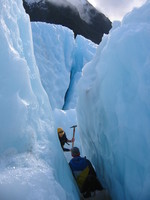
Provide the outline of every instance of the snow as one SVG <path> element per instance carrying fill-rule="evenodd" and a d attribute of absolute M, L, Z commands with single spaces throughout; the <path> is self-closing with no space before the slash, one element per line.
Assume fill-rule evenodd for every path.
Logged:
<path fill-rule="evenodd" d="M 150 117 L 150 89 L 149 85 L 150 63 L 150 27 L 149 23 L 150 11 L 150 0 L 142 7 L 134 10 L 124 18 L 120 25 L 118 23 L 108 36 L 105 36 L 97 51 L 97 54 L 93 60 L 84 67 L 83 72 L 83 76 L 79 83 L 79 98 L 77 108 L 78 129 L 80 133 L 81 139 L 84 144 L 83 151 L 93 163 L 95 167 L 99 177 L 111 194 L 113 200 L 138 199 L 146 200 L 150 199 L 149 184 L 149 168 L 150 164 L 149 157 L 150 146 L 149 139 L 150 125 L 149 121 Z M 93 70 L 93 65 L 96 68 Z"/>
<path fill-rule="evenodd" d="M 150 177 L 149 168 L 150 164 L 149 157 L 150 146 L 149 139 L 150 126 L 149 122 L 150 114 L 150 89 L 149 85 L 150 61 L 150 28 L 149 24 L 150 12 L 150 1 L 140 8 L 134 10 L 123 18 L 122 22 L 115 22 L 109 35 L 103 37 L 102 43 L 98 47 L 90 41 L 78 35 L 75 41 L 72 31 L 64 27 L 42 23 L 30 23 L 29 16 L 25 13 L 21 0 L 1 0 L 0 6 L 0 105 L 0 200 L 49 200 L 53 199 L 74 200 L 79 200 L 79 193 L 70 169 L 68 165 L 71 155 L 62 151 L 57 134 L 57 127 L 62 127 L 67 135 L 68 139 L 72 138 L 73 131 L 70 127 L 77 124 L 75 136 L 75 146 L 79 147 L 82 155 L 87 157 L 93 164 L 100 180 L 110 193 L 113 200 L 146 200 L 150 199 L 149 184 Z"/>

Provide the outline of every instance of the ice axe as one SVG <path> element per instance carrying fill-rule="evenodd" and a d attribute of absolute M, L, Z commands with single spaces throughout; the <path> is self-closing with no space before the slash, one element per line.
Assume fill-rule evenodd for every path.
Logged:
<path fill-rule="evenodd" d="M 78 125 L 74 125 L 69 128 L 73 128 L 73 140 L 75 137 L 75 129 L 77 126 Z M 72 143 L 72 149 L 74 146 L 74 140 Z"/>

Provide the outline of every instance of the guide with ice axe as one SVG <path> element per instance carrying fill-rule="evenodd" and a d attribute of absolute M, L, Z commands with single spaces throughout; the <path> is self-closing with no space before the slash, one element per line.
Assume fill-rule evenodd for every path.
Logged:
<path fill-rule="evenodd" d="M 65 143 L 69 145 L 68 142 L 71 143 L 73 143 L 75 139 L 73 137 L 70 141 L 67 137 L 65 132 L 62 128 L 58 127 L 60 128 L 57 128 L 57 131 L 61 146 L 64 152 L 65 151 L 70 151 L 70 149 L 64 147 Z"/>

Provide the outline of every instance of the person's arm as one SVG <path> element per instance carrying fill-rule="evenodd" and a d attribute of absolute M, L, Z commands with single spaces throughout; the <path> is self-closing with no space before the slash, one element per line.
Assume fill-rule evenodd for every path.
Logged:
<path fill-rule="evenodd" d="M 73 177 L 76 179 L 71 166 L 71 165 L 70 161 L 69 164 Z"/>
<path fill-rule="evenodd" d="M 70 141 L 67 137 L 65 132 L 66 140 L 66 141 L 71 143 L 75 141 L 75 138 L 72 138 Z"/>
<path fill-rule="evenodd" d="M 67 139 L 67 142 L 71 142 L 70 143 L 75 141 L 75 139 L 73 137 L 71 140 Z"/>

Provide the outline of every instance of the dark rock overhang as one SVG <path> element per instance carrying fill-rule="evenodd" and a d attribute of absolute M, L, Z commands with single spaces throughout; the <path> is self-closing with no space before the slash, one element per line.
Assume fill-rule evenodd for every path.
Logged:
<path fill-rule="evenodd" d="M 103 34 L 108 34 L 110 29 L 112 28 L 111 22 L 106 16 L 95 9 L 91 4 L 87 2 L 85 6 L 84 8 L 83 6 L 84 12 L 87 16 L 88 14 L 88 20 L 84 20 L 81 18 L 79 13 L 76 7 L 70 6 L 59 6 L 52 3 L 48 1 L 45 1 L 41 0 L 41 1 L 37 3 L 29 4 L 24 0 L 23 0 L 23 4 L 26 11 L 29 15 L 31 21 L 38 21 L 50 23 L 55 24 L 59 24 L 67 27 L 71 29 L 74 33 L 75 37 L 77 36 L 75 35 L 81 35 L 97 44 L 99 44 L 101 41 Z"/>

